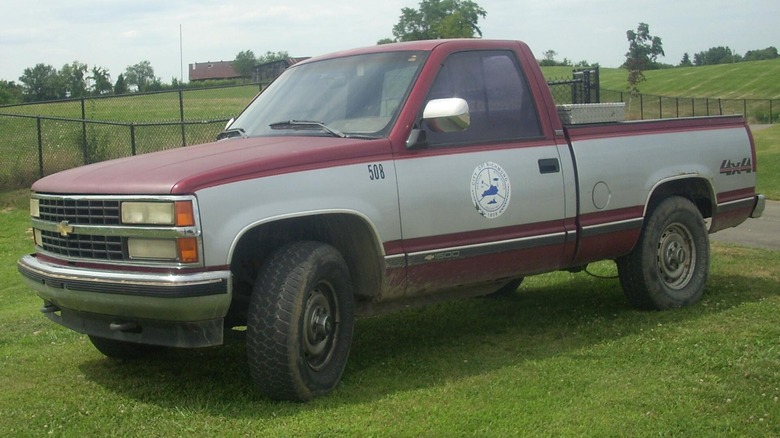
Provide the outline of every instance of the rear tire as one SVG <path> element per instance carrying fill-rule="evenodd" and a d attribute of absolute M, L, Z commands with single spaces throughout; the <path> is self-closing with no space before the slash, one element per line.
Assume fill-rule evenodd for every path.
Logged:
<path fill-rule="evenodd" d="M 632 305 L 640 309 L 653 310 L 662 310 L 692 305 L 701 299 L 708 276 L 710 259 L 709 240 L 706 226 L 700 212 L 690 200 L 680 197 L 670 197 L 660 202 L 650 212 L 645 222 L 638 242 L 633 251 L 629 254 L 616 260 L 620 281 L 625 295 Z"/>
<path fill-rule="evenodd" d="M 247 327 L 247 357 L 252 378 L 266 396 L 274 399 L 298 401 L 307 401 L 331 391 L 338 383 L 346 365 L 351 345 L 354 322 L 354 301 L 348 268 L 341 254 L 332 246 L 317 242 L 295 242 L 279 249 L 268 259 L 259 272 L 249 304 Z"/>

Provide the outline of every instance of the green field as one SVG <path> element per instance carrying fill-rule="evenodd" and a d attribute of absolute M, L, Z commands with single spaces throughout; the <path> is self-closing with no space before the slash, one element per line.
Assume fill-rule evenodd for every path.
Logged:
<path fill-rule="evenodd" d="M 780 59 L 772 60 L 708 66 L 645 71 L 646 80 L 638 85 L 641 96 L 632 96 L 628 91 L 626 69 L 600 68 L 601 102 L 626 102 L 626 118 L 630 120 L 737 114 L 744 115 L 751 124 L 780 123 L 780 81 L 775 80 L 780 74 Z M 563 78 L 571 76 L 572 67 L 543 67 L 546 78 Z"/>
<path fill-rule="evenodd" d="M 83 336 L 51 323 L 37 311 L 42 302 L 22 284 L 14 266 L 17 257 L 31 250 L 25 190 L 0 195 L 0 370 L 0 430 L 8 436 L 406 436 L 780 436 L 780 271 L 780 253 L 715 244 L 711 275 L 703 302 L 691 308 L 665 312 L 643 312 L 630 309 L 616 281 L 560 272 L 529 278 L 517 293 L 508 297 L 475 299 L 436 305 L 358 321 L 351 357 L 342 383 L 333 394 L 306 404 L 272 402 L 263 398 L 252 388 L 241 343 L 219 348 L 168 352 L 154 359 L 127 364 L 103 358 Z M 604 261 L 592 267 L 594 273 L 607 277 L 615 274 L 614 264 Z"/>
<path fill-rule="evenodd" d="M 757 192 L 765 194 L 769 199 L 780 201 L 780 124 L 776 124 L 769 128 L 758 131 L 754 133 L 756 144 L 758 169 L 757 176 Z"/>
<path fill-rule="evenodd" d="M 192 121 L 226 119 L 236 116 L 259 91 L 258 85 L 251 85 L 232 87 L 199 89 L 195 88 L 182 91 L 181 102 L 178 92 L 168 92 L 144 94 L 134 94 L 85 99 L 84 114 L 88 120 L 102 121 L 144 123 L 177 122 L 181 120 L 183 111 L 184 120 Z M 82 119 L 82 107 L 80 99 L 58 102 L 33 104 L 4 107 L 0 107 L 0 114 L 20 114 L 34 116 L 58 117 L 74 119 Z"/>
<path fill-rule="evenodd" d="M 645 71 L 646 81 L 639 84 L 639 90 L 646 94 L 673 97 L 684 97 L 734 99 L 780 99 L 780 59 L 775 60 L 748 62 L 741 63 Z M 620 91 L 627 91 L 627 70 L 612 68 L 600 68 L 600 84 L 602 89 Z M 572 67 L 545 67 L 542 69 L 546 78 L 571 78 Z"/>

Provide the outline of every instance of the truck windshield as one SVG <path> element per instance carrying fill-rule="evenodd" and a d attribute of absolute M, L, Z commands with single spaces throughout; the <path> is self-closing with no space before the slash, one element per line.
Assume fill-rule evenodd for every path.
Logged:
<path fill-rule="evenodd" d="M 230 132 L 236 131 L 243 136 L 315 135 L 372 138 L 386 136 L 427 55 L 427 52 L 388 52 L 329 59 L 295 66 L 286 71 L 254 100 L 229 127 Z"/>

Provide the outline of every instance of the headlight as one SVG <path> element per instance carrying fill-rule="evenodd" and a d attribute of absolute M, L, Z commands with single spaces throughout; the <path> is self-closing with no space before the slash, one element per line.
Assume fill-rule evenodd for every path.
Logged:
<path fill-rule="evenodd" d="M 194 226 L 195 222 L 192 204 L 190 201 L 164 202 L 122 202 L 121 212 L 122 224 L 164 225 L 189 226 Z"/>
<path fill-rule="evenodd" d="M 121 212 L 122 223 L 127 224 L 169 225 L 174 225 L 174 204 L 171 202 L 122 202 Z"/>

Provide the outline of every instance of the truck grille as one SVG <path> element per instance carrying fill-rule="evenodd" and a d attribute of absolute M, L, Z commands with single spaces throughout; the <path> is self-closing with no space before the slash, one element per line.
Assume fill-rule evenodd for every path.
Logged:
<path fill-rule="evenodd" d="M 122 241 L 122 237 L 72 234 L 63 237 L 59 233 L 46 231 L 42 231 L 42 241 L 44 249 L 50 252 L 69 257 L 76 258 L 82 258 L 102 260 L 124 260 L 124 255 Z"/>
<path fill-rule="evenodd" d="M 98 200 L 42 198 L 39 202 L 40 208 L 40 218 L 43 220 L 57 223 L 65 221 L 73 225 L 118 225 L 121 223 L 120 212 L 120 202 L 116 200 Z"/>

